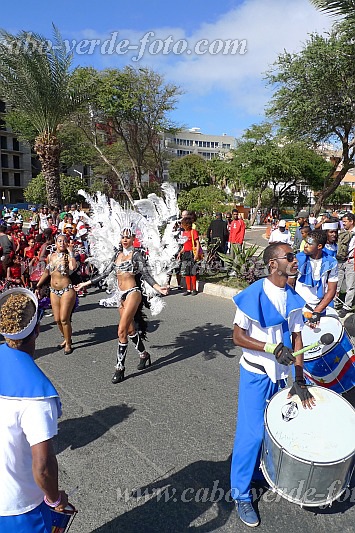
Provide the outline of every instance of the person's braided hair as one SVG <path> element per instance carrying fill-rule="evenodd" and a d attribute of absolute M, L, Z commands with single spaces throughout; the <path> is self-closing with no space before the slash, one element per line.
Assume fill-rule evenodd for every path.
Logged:
<path fill-rule="evenodd" d="M 8 297 L 5 303 L 1 306 L 0 313 L 0 331 L 11 334 L 17 333 L 25 328 L 30 322 L 36 310 L 33 301 L 27 296 L 23 294 L 13 294 Z M 16 340 L 7 338 L 5 333 L 4 335 L 6 343 L 12 348 L 18 348 L 26 339 L 20 339 Z"/>

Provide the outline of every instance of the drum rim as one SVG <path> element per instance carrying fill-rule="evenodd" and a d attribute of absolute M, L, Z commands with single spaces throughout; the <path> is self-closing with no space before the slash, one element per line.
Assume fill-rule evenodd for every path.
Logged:
<path fill-rule="evenodd" d="M 328 498 L 323 501 L 311 502 L 310 503 L 294 498 L 290 496 L 285 492 L 278 488 L 276 484 L 272 481 L 268 473 L 264 463 L 263 456 L 262 452 L 261 464 L 260 462 L 262 472 L 272 491 L 278 494 L 288 501 L 299 505 L 302 507 L 318 507 L 322 505 L 329 505 L 333 502 L 343 494 L 347 488 L 346 482 L 344 487 L 342 487 L 337 495 L 332 498 Z"/>
<path fill-rule="evenodd" d="M 312 464 L 316 466 L 333 465 L 344 462 L 355 455 L 355 445 L 353 451 L 346 456 L 342 458 L 332 462 L 310 461 L 291 453 L 278 442 L 274 437 L 270 430 L 270 427 L 267 421 L 267 413 L 271 402 L 274 397 L 290 389 L 291 388 L 283 388 L 275 393 L 270 399 L 266 407 L 264 415 L 264 438 L 265 440 L 265 433 L 268 429 L 268 434 L 272 441 L 282 450 L 289 456 L 307 464 Z M 349 401 L 339 394 L 332 390 L 327 388 L 314 385 L 316 386 L 310 386 L 310 388 L 315 388 L 327 391 L 331 393 L 341 397 L 351 408 L 355 414 L 355 409 Z M 263 441 L 263 447 L 264 445 L 264 440 Z"/>
<path fill-rule="evenodd" d="M 332 319 L 336 321 L 340 324 L 341 328 L 341 333 L 338 339 L 336 340 L 331 344 L 329 346 L 324 352 L 322 351 L 320 355 L 311 357 L 306 357 L 307 352 L 304 353 L 304 362 L 306 362 L 316 360 L 326 355 L 331 352 L 331 351 L 335 345 L 341 343 L 342 340 L 344 336 L 345 328 L 345 327 L 337 317 L 333 316 L 325 316 L 320 318 L 322 319 L 323 318 Z M 352 344 L 351 340 L 350 343 Z"/>

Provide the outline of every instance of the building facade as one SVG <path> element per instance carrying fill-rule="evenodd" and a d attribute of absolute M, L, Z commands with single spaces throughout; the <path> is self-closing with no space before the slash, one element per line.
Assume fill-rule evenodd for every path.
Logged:
<path fill-rule="evenodd" d="M 173 156 L 180 157 L 192 154 L 198 154 L 206 160 L 211 160 L 215 158 L 224 159 L 232 149 L 236 147 L 236 139 L 233 137 L 225 134 L 221 135 L 202 134 L 199 128 L 192 128 L 188 130 L 182 130 L 173 135 L 171 134 L 164 134 L 164 149 Z"/>
<path fill-rule="evenodd" d="M 32 174 L 31 151 L 29 145 L 18 140 L 16 136 L 6 124 L 6 107 L 4 102 L 0 100 L 0 196 L 2 204 L 10 204 L 21 203 L 24 201 L 23 192 L 32 178 Z"/>

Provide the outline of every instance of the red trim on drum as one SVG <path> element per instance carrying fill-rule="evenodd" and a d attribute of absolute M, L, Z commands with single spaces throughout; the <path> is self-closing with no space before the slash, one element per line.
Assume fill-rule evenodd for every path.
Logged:
<path fill-rule="evenodd" d="M 306 371 L 304 369 L 304 374 L 305 374 L 307 378 L 311 380 L 320 386 L 327 388 L 329 388 L 337 384 L 343 376 L 344 376 L 355 361 L 355 355 L 353 355 L 347 362 L 342 369 L 336 378 L 330 382 L 324 382 L 316 379 L 310 374 Z"/>

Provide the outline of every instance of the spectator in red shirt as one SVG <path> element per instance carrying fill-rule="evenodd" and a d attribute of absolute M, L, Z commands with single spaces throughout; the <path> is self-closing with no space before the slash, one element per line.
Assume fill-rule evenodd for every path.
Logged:
<path fill-rule="evenodd" d="M 232 209 L 232 220 L 230 225 L 229 234 L 229 241 L 230 245 L 234 244 L 240 248 L 244 240 L 245 234 L 245 228 L 246 230 L 245 224 L 242 218 L 239 218 L 238 211 L 237 209 Z M 232 258 L 235 255 L 232 246 L 230 246 L 230 251 Z"/>
<path fill-rule="evenodd" d="M 181 275 L 185 278 L 187 291 L 183 294 L 184 296 L 193 295 L 193 296 L 197 295 L 196 284 L 197 280 L 196 276 L 197 270 L 196 264 L 198 260 L 199 240 L 199 233 L 194 229 L 192 229 L 192 219 L 189 217 L 184 217 L 181 222 L 181 226 L 184 230 L 180 237 L 180 241 L 183 246 L 181 251 L 179 252 L 178 257 L 181 261 Z M 194 253 L 193 247 L 195 247 L 195 251 Z"/>

